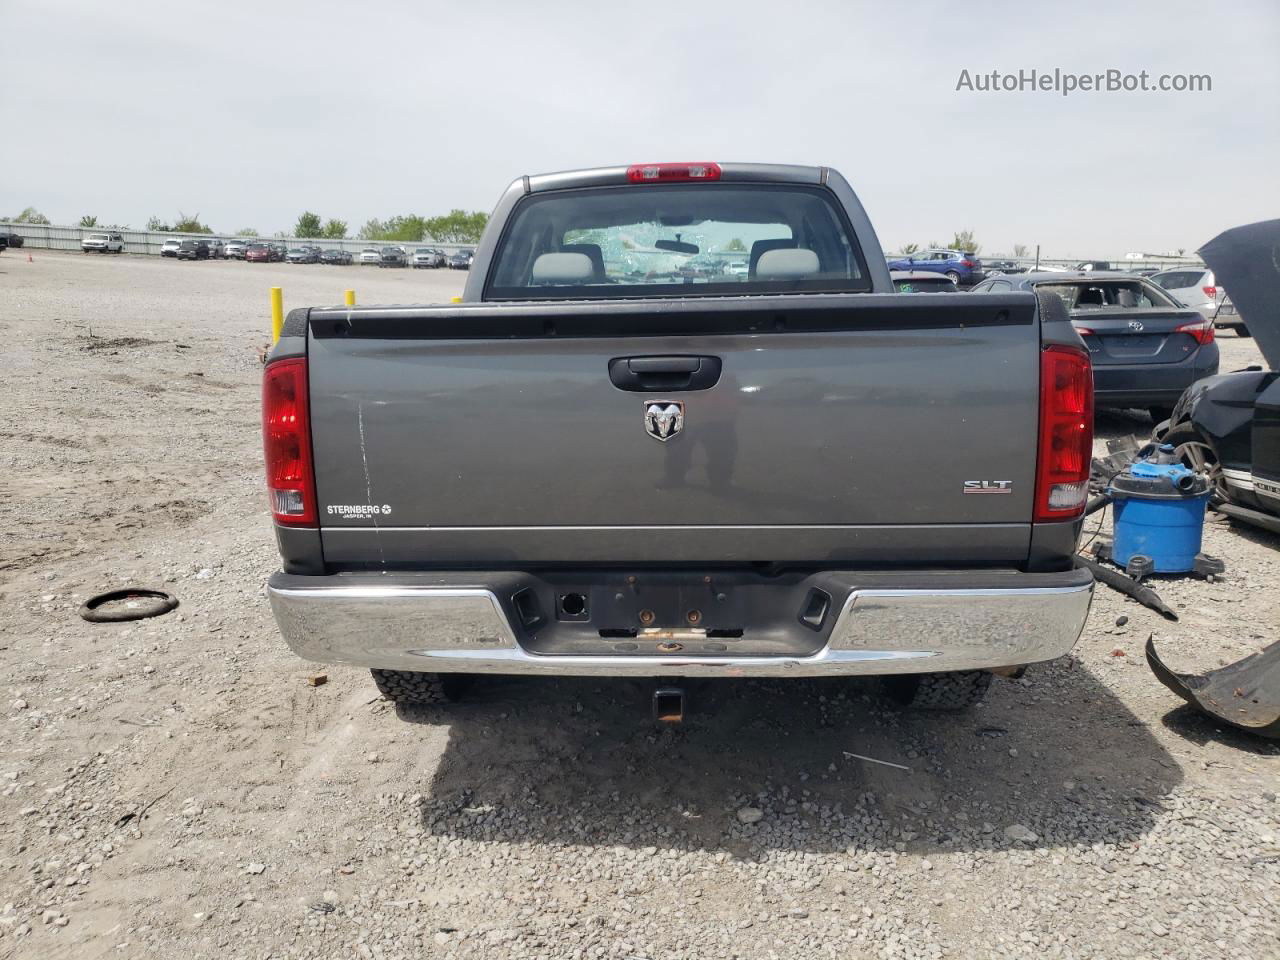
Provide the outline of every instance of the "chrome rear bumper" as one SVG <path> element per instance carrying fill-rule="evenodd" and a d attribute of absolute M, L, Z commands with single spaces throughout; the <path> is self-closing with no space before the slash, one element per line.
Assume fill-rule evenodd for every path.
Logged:
<path fill-rule="evenodd" d="M 849 588 L 824 647 L 807 656 L 763 656 L 682 654 L 662 655 L 546 655 L 525 650 L 503 600 L 509 600 L 512 573 L 444 574 L 345 574 L 315 577 L 274 574 L 267 585 L 274 614 L 289 647 L 304 659 L 377 668 L 440 672 L 598 676 L 777 677 L 892 674 L 1009 667 L 1054 659 L 1069 652 L 1081 633 L 1091 602 L 1093 580 L 1086 570 L 1060 573 L 950 572 L 925 578 L 931 586 L 892 586 L 921 581 L 905 574 L 828 573 L 846 581 Z"/>

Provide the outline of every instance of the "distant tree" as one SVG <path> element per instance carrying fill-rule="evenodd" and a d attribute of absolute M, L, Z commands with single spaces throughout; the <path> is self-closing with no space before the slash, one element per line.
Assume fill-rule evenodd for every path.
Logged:
<path fill-rule="evenodd" d="M 331 239 L 345 239 L 347 234 L 347 222 L 331 218 L 324 225 L 321 234 L 324 238 Z"/>
<path fill-rule="evenodd" d="M 50 223 L 49 219 L 38 211 L 33 207 L 27 207 L 15 217 L 11 218 L 11 222 L 38 225 L 47 225 Z"/>
<path fill-rule="evenodd" d="M 1028 256 L 1028 248 L 1025 244 L 1015 243 L 1013 246 L 1013 256 L 1016 258 L 1022 258 Z"/>
<path fill-rule="evenodd" d="M 254 229 L 246 227 L 236 231 L 234 235 L 240 237 L 257 237 L 259 232 Z"/>
<path fill-rule="evenodd" d="M 972 230 L 963 230 L 955 233 L 951 244 L 951 248 L 964 252 L 977 254 L 981 249 L 980 244 L 977 243 Z"/>
<path fill-rule="evenodd" d="M 747 252 L 747 248 L 741 238 L 736 237 L 731 239 L 724 249 L 727 252 Z"/>
<path fill-rule="evenodd" d="M 374 218 L 367 221 L 358 233 L 357 238 L 363 240 L 381 240 L 385 232 L 385 226 L 381 220 Z"/>
<path fill-rule="evenodd" d="M 1185 248 L 1177 248 L 1176 253 L 1178 257 L 1184 256 L 1185 252 Z"/>
<path fill-rule="evenodd" d="M 905 256 L 910 256 L 920 249 L 918 244 L 913 243 L 909 243 L 902 246 L 901 253 Z"/>
<path fill-rule="evenodd" d="M 151 232 L 172 232 L 173 228 L 158 217 L 153 215 L 148 219 L 146 229 Z"/>
<path fill-rule="evenodd" d="M 404 242 L 419 242 L 425 239 L 429 233 L 427 220 L 419 215 L 403 215 L 390 218 L 386 223 L 387 235 L 388 240 Z"/>
<path fill-rule="evenodd" d="M 436 240 L 445 242 L 466 243 L 474 243 L 478 241 L 487 222 L 487 214 L 479 211 L 466 212 L 460 209 L 453 209 L 449 214 L 430 218 L 425 221 L 426 233 Z"/>
<path fill-rule="evenodd" d="M 79 225 L 82 228 L 92 228 L 98 226 L 96 215 L 85 215 L 80 218 Z"/>
<path fill-rule="evenodd" d="M 172 232 L 208 234 L 212 234 L 213 230 L 208 226 L 200 222 L 198 213 L 190 216 L 180 211 L 177 220 L 171 228 Z"/>
<path fill-rule="evenodd" d="M 300 238 L 317 238 L 322 236 L 322 222 L 320 216 L 310 211 L 304 211 L 298 218 L 293 229 L 293 235 Z"/>

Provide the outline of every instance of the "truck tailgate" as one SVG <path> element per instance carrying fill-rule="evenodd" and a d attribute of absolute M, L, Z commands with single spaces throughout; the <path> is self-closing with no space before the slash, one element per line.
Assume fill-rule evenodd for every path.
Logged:
<path fill-rule="evenodd" d="M 317 495 L 326 563 L 342 565 L 623 562 L 813 562 L 873 565 L 1011 565 L 1026 559 L 1034 494 L 1040 346 L 1035 300 L 1028 294 L 915 297 L 856 294 L 647 302 L 487 304 L 443 307 L 316 309 L 309 314 L 308 364 Z M 620 389 L 610 378 L 610 361 L 692 358 L 719 362 L 719 377 L 706 389 L 682 389 L 682 376 L 658 374 L 653 389 Z M 655 400 L 669 436 L 646 416 Z"/>

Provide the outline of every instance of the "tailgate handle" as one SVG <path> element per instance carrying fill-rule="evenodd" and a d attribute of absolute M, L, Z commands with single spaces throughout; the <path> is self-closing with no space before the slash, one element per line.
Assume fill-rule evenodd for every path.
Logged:
<path fill-rule="evenodd" d="M 610 381 L 619 389 L 639 392 L 697 390 L 709 389 L 718 382 L 722 366 L 720 358 L 709 356 L 641 356 L 614 358 L 609 363 Z"/>

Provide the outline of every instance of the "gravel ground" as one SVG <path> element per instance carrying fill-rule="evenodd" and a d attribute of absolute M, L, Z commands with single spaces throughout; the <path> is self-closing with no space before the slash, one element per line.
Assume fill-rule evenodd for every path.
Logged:
<path fill-rule="evenodd" d="M 1219 521 L 1209 524 L 1206 549 L 1227 559 L 1220 581 L 1164 580 L 1158 589 L 1183 615 L 1176 625 L 1103 589 L 1075 654 L 994 686 L 985 707 L 957 718 L 902 713 L 864 682 L 706 683 L 693 688 L 694 716 L 678 731 L 656 731 L 644 721 L 645 689 L 629 682 L 487 680 L 458 708 L 398 714 L 358 669 L 310 667 L 288 653 L 270 618 L 262 583 L 277 564 L 260 474 L 257 353 L 267 331 L 267 286 L 283 285 L 287 306 L 337 302 L 348 285 L 366 302 L 440 301 L 461 290 L 461 274 L 102 257 L 12 252 L 0 258 L 6 423 L 0 433 L 0 639 L 4 749 L 0 751 L 0 956 L 215 958 L 586 957 L 1263 957 L 1280 955 L 1279 749 L 1211 723 L 1183 706 L 1150 675 L 1140 651 L 1152 631 L 1176 668 L 1213 668 L 1280 638 L 1279 538 Z M 123 584 L 162 584 L 182 599 L 175 614 L 132 624 L 86 624 L 75 613 L 86 596 Z M 1251 341 L 1223 335 L 1224 370 L 1259 361 Z M 1146 434 L 1150 421 L 1137 414 L 1102 417 L 1102 435 Z M 893 762 L 907 771 L 849 757 L 848 752 Z"/>

